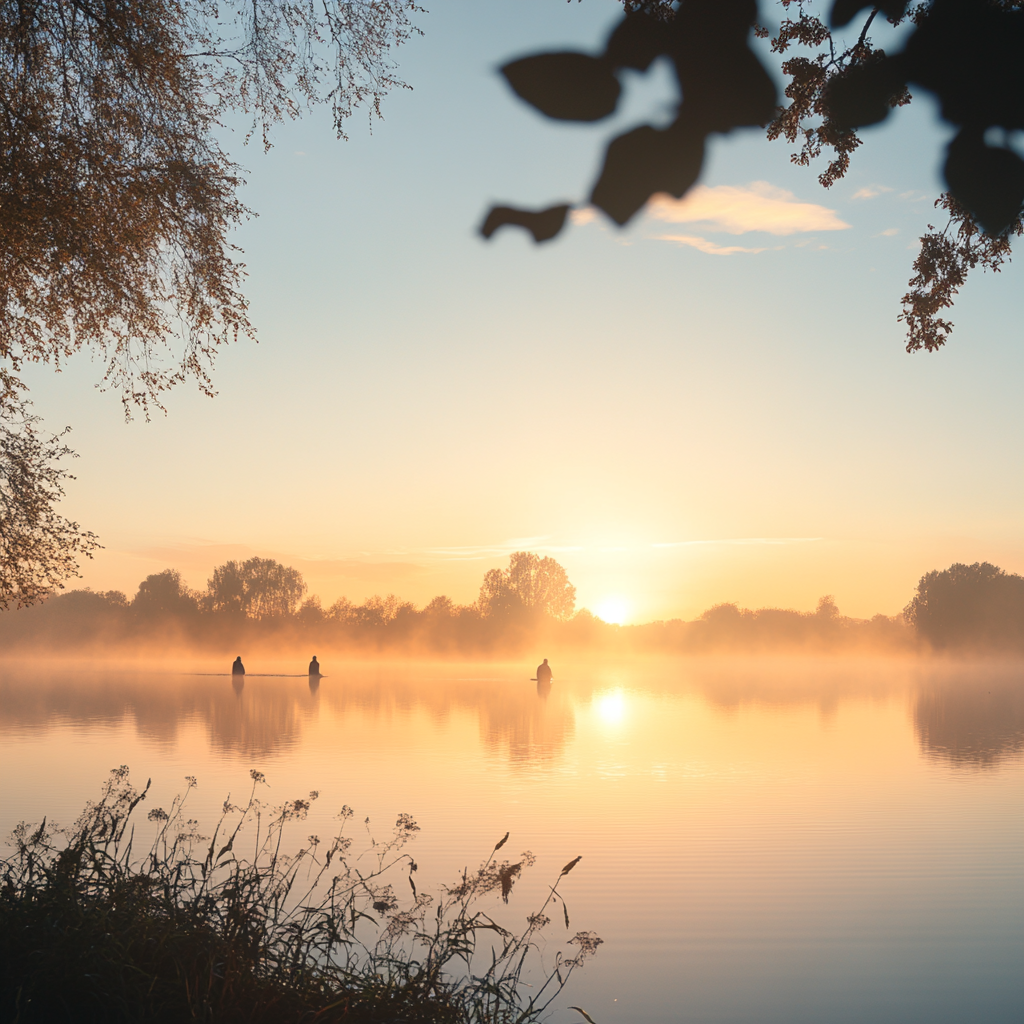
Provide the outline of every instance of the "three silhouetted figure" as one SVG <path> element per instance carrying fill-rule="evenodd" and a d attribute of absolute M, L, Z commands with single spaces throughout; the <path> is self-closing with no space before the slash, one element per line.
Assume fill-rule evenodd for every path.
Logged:
<path fill-rule="evenodd" d="M 321 675 L 319 663 L 316 656 L 314 655 L 309 665 L 308 674 L 311 677 L 318 677 Z"/>
<path fill-rule="evenodd" d="M 245 669 L 240 656 L 238 656 L 233 663 L 231 672 L 233 676 L 245 676 Z"/>
<path fill-rule="evenodd" d="M 538 684 L 549 685 L 552 677 L 552 671 L 548 664 L 548 659 L 545 658 L 542 663 L 536 670 L 536 677 Z"/>

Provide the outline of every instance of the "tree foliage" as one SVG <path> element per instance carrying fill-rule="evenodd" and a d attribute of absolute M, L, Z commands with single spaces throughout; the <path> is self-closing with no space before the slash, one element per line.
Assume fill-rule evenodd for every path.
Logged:
<path fill-rule="evenodd" d="M 189 589 L 178 571 L 173 569 L 166 569 L 159 573 L 149 575 L 140 584 L 132 604 L 132 610 L 140 617 L 146 619 L 159 619 L 178 617 L 193 614 L 198 611 L 198 596 Z"/>
<path fill-rule="evenodd" d="M 272 126 L 319 102 L 331 104 L 337 134 L 359 104 L 378 115 L 386 91 L 401 85 L 388 54 L 413 33 L 414 0 L 253 0 L 237 7 L 205 0 L 0 0 L 0 427 L 4 510 L 1 601 L 30 602 L 76 574 L 77 556 L 88 553 L 96 539 L 56 514 L 52 504 L 62 493 L 57 460 L 71 452 L 57 440 L 45 441 L 12 399 L 23 387 L 17 376 L 27 362 L 60 365 L 83 348 L 103 360 L 103 385 L 119 392 L 126 412 L 160 407 L 162 392 L 189 377 L 212 395 L 211 369 L 219 346 L 254 333 L 242 287 L 245 272 L 228 235 L 249 212 L 236 195 L 243 179 L 217 139 L 227 115 L 243 114 L 268 147 Z"/>
<path fill-rule="evenodd" d="M 388 61 L 389 49 L 410 37 L 413 0 L 255 0 L 236 9 L 207 0 L 97 0 L 1 0 L 0 15 L 0 359 L 15 373 L 24 361 L 60 362 L 84 347 L 100 354 L 106 362 L 105 383 L 119 390 L 126 407 L 159 404 L 159 393 L 188 376 L 210 391 L 209 369 L 219 345 L 252 332 L 241 287 L 243 271 L 227 235 L 248 212 L 236 195 L 242 178 L 216 138 L 225 114 L 242 111 L 268 146 L 271 126 L 317 102 L 331 103 L 337 132 L 357 104 L 376 112 L 387 89 L 401 84 Z"/>
<path fill-rule="evenodd" d="M 920 579 L 916 594 L 904 611 L 904 616 L 928 642 L 939 649 L 962 647 L 1024 649 L 1024 577 L 1009 573 L 986 562 L 969 565 L 958 562 L 945 570 L 929 572 Z"/>
<path fill-rule="evenodd" d="M 78 557 L 90 557 L 99 545 L 94 535 L 59 514 L 54 507 L 64 495 L 64 481 L 74 478 L 60 463 L 75 454 L 63 441 L 68 429 L 57 435 L 40 433 L 38 417 L 31 415 L 28 405 L 8 378 L 0 370 L 0 609 L 30 605 L 61 589 L 68 579 L 78 576 Z"/>
<path fill-rule="evenodd" d="M 927 227 L 899 319 L 907 325 L 907 351 L 942 347 L 953 326 L 944 316 L 971 268 L 998 270 L 1010 255 L 1010 238 L 1024 233 L 1024 161 L 1008 146 L 990 138 L 993 128 L 1004 133 L 1024 128 L 1024 11 L 1020 0 L 925 0 L 908 9 L 906 0 L 888 0 L 873 6 L 860 0 L 834 0 L 830 25 L 815 10 L 812 0 L 780 0 L 785 15 L 775 35 L 757 23 L 757 0 L 623 0 L 626 13 L 598 55 L 567 52 L 535 54 L 506 64 L 502 71 L 516 95 L 545 115 L 558 120 L 597 121 L 615 112 L 620 92 L 618 73 L 625 69 L 646 71 L 658 56 L 670 59 L 681 95 L 675 121 L 666 129 L 643 125 L 611 140 L 588 201 L 623 226 L 659 191 L 681 198 L 699 178 L 708 136 L 756 125 L 767 128 L 768 139 L 783 138 L 800 146 L 792 161 L 806 166 L 826 153 L 831 155 L 818 181 L 827 188 L 846 175 L 852 154 L 862 143 L 856 129 L 884 120 L 893 109 L 911 102 L 910 86 L 925 88 L 939 99 L 943 118 L 959 130 L 947 149 L 944 172 L 948 188 L 934 204 L 949 216 L 945 228 Z M 557 236 L 571 207 L 564 203 L 538 211 L 502 206 L 491 208 L 481 228 L 486 238 L 507 223 L 525 227 L 538 243 Z M 771 52 L 781 56 L 788 105 L 779 106 L 770 77 L 749 44 L 751 34 L 770 39 Z M 873 44 L 869 31 L 880 14 L 893 26 L 912 25 L 904 50 L 892 56 Z M 864 16 L 851 44 L 843 44 L 838 32 L 860 14 Z"/>
<path fill-rule="evenodd" d="M 232 560 L 216 568 L 208 583 L 207 604 L 211 611 L 234 613 L 251 619 L 262 620 L 290 616 L 295 613 L 307 588 L 300 572 L 272 559 L 254 557 L 242 562 Z"/>
<path fill-rule="evenodd" d="M 508 569 L 492 569 L 486 573 L 480 590 L 479 605 L 485 615 L 500 618 L 517 618 L 523 616 L 547 616 L 559 620 L 568 619 L 574 611 L 576 590 L 570 582 L 564 569 L 555 559 L 526 552 L 517 552 L 511 555 Z"/>

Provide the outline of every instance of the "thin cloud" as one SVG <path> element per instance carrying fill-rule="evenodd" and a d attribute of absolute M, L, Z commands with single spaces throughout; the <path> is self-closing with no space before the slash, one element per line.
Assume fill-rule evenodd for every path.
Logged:
<path fill-rule="evenodd" d="M 821 537 L 758 537 L 754 538 L 738 538 L 703 540 L 695 540 L 655 543 L 650 546 L 659 549 L 687 547 L 693 546 L 734 545 L 746 546 L 751 545 L 786 545 L 816 542 L 825 539 Z"/>
<path fill-rule="evenodd" d="M 876 185 L 862 187 L 855 192 L 852 197 L 854 199 L 868 199 L 876 197 L 881 194 L 892 191 L 891 187 Z"/>
<path fill-rule="evenodd" d="M 798 201 L 794 194 L 761 181 L 756 181 L 745 187 L 725 186 L 697 186 L 679 201 L 661 194 L 649 203 L 648 217 L 668 223 L 704 223 L 714 229 L 734 234 L 756 231 L 779 235 L 848 229 L 850 225 L 840 219 L 835 211 L 819 205 Z"/>
<path fill-rule="evenodd" d="M 755 254 L 765 251 L 764 247 L 758 248 L 751 248 L 739 246 L 721 246 L 700 236 L 678 235 L 658 235 L 656 239 L 691 246 L 705 253 L 719 255 L 731 255 L 737 253 L 750 253 Z"/>
<path fill-rule="evenodd" d="M 592 205 L 580 208 L 574 209 L 570 212 L 569 216 L 571 223 L 577 226 L 585 225 L 594 221 L 597 217 L 597 211 Z"/>
<path fill-rule="evenodd" d="M 497 544 L 469 546 L 445 547 L 424 549 L 415 553 L 430 560 L 451 561 L 477 561 L 499 557 L 505 557 L 515 552 L 525 550 L 536 552 L 561 553 L 582 550 L 579 546 L 550 544 L 547 536 L 513 538 Z"/>

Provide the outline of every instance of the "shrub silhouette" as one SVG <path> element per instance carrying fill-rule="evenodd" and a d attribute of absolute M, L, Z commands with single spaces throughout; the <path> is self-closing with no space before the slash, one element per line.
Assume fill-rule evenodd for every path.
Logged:
<path fill-rule="evenodd" d="M 497 923 L 488 912 L 496 892 L 506 903 L 516 880 L 533 859 L 528 853 L 515 862 L 497 861 L 507 833 L 478 871 L 467 871 L 435 897 L 418 891 L 414 880 L 417 864 L 404 848 L 419 828 L 408 814 L 399 815 L 390 838 L 357 855 L 345 829 L 354 812 L 343 807 L 339 833 L 328 843 L 313 835 L 293 857 L 280 852 L 287 827 L 304 819 L 316 794 L 269 809 L 255 796 L 265 777 L 253 771 L 253 790 L 245 807 L 227 805 L 213 836 L 201 836 L 185 812 L 185 797 L 148 813 L 158 833 L 148 853 L 135 860 L 133 815 L 149 789 L 135 790 L 124 766 L 113 771 L 102 795 L 69 831 L 18 826 L 14 854 L 0 865 L 0 1014 L 24 1024 L 69 1019 L 90 1024 L 209 1020 L 226 1024 L 310 1020 L 373 1024 L 399 1020 L 415 1024 L 527 1024 L 540 1018 L 574 971 L 601 943 L 593 933 L 579 932 L 569 940 L 571 956 L 559 951 L 547 976 L 525 980 L 552 903 L 564 904 L 558 886 L 580 858 L 563 867 L 543 905 L 516 935 Z"/>

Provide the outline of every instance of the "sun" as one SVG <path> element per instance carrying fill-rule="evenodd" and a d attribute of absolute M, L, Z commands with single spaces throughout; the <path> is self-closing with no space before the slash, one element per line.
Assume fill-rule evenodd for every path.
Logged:
<path fill-rule="evenodd" d="M 627 601 L 623 597 L 616 595 L 608 595 L 598 603 L 596 613 L 599 618 L 608 623 L 621 625 L 626 621 L 629 609 Z"/>

